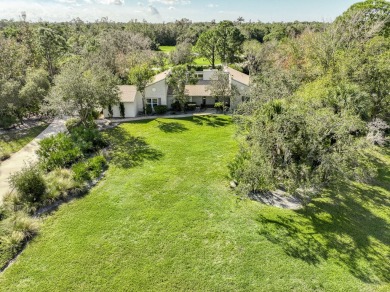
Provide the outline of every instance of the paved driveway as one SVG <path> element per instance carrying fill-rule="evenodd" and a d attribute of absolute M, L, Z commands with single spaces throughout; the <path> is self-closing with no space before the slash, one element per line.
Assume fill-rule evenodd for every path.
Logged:
<path fill-rule="evenodd" d="M 0 164 L 0 206 L 2 203 L 2 199 L 5 194 L 10 191 L 10 188 L 8 180 L 11 175 L 12 174 L 19 171 L 29 162 L 33 162 L 37 161 L 37 156 L 35 152 L 39 147 L 39 141 L 46 137 L 62 132 L 66 130 L 65 123 L 64 119 L 55 119 L 46 129 L 33 140 L 23 148 L 17 152 L 11 155 L 11 157 Z"/>

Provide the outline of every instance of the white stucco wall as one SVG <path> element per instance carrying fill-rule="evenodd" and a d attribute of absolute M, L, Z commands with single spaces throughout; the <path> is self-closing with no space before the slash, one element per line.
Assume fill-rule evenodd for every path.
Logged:
<path fill-rule="evenodd" d="M 242 102 L 242 97 L 247 96 L 249 93 L 249 86 L 248 86 L 233 79 L 231 80 L 231 84 L 235 86 L 239 92 L 239 96 L 235 96 L 237 97 L 231 99 L 230 103 L 231 105 L 231 109 L 236 109 L 238 104 Z"/>
<path fill-rule="evenodd" d="M 146 87 L 145 94 L 146 98 L 161 98 L 161 105 L 166 105 L 167 103 L 167 96 L 168 86 L 166 83 L 165 79 L 158 82 L 152 84 Z"/>
<path fill-rule="evenodd" d="M 136 103 L 132 103 L 126 102 L 124 103 L 125 111 L 125 116 L 126 118 L 131 117 L 136 117 L 138 112 Z M 120 112 L 119 104 L 117 105 L 112 106 L 113 114 L 113 118 L 119 118 L 121 117 Z M 103 112 L 105 117 L 109 117 L 108 109 L 104 109 Z"/>

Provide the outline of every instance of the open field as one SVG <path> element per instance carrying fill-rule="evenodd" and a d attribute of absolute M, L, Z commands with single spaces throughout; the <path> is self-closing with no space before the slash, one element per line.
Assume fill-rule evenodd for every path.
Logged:
<path fill-rule="evenodd" d="M 207 59 L 202 57 L 198 57 L 192 62 L 196 65 L 202 66 L 209 65 L 210 65 L 210 63 Z M 167 53 L 168 55 L 169 53 L 170 52 L 175 50 L 175 46 L 161 46 L 159 47 L 160 51 Z M 220 65 L 221 63 L 221 62 L 218 58 L 215 63 L 215 65 Z"/>
<path fill-rule="evenodd" d="M 388 291 L 390 287 L 390 263 L 388 259 L 390 252 L 390 153 L 377 153 L 377 164 L 380 170 L 379 178 L 371 184 L 352 183 L 324 193 L 323 198 L 314 200 L 304 210 L 296 211 L 284 210 L 237 198 L 229 187 L 227 163 L 231 160 L 238 148 L 234 138 L 234 127 L 228 116 L 200 116 L 186 119 L 162 119 L 127 123 L 106 132 L 114 146 L 115 156 L 105 177 L 87 196 L 62 206 L 51 216 L 45 219 L 41 233 L 29 244 L 13 265 L 0 275 L 0 291 Z"/>

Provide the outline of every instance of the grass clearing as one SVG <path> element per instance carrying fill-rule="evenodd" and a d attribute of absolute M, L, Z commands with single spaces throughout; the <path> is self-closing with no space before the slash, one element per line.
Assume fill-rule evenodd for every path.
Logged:
<path fill-rule="evenodd" d="M 175 50 L 176 47 L 174 46 L 159 46 L 159 50 L 165 53 L 168 53 Z"/>
<path fill-rule="evenodd" d="M 14 264 L 0 275 L 0 291 L 184 291 L 388 291 L 390 279 L 389 247 L 390 153 L 379 154 L 377 163 L 380 168 L 380 177 L 371 185 L 355 183 L 326 193 L 323 198 L 313 200 L 306 209 L 299 211 L 283 210 L 246 200 L 238 200 L 229 188 L 227 164 L 238 149 L 234 137 L 234 128 L 228 116 L 200 116 L 186 119 L 163 119 L 125 123 L 107 133 L 114 145 L 115 156 L 105 177 L 87 196 L 60 207 L 58 211 L 45 220 L 40 234 L 25 249 Z"/>
<path fill-rule="evenodd" d="M 30 142 L 44 130 L 49 124 L 45 123 L 44 124 L 32 127 L 26 130 L 14 131 L 10 131 L 7 133 L 0 135 L 0 157 L 6 154 L 10 155 L 18 151 Z"/>
<path fill-rule="evenodd" d="M 194 59 L 193 64 L 200 66 L 205 66 L 209 65 L 211 66 L 210 62 L 205 58 L 202 57 L 198 57 Z M 161 46 L 159 47 L 160 51 L 161 51 L 167 54 L 168 54 L 172 51 L 174 51 L 176 47 L 174 46 Z M 221 64 L 221 62 L 218 58 L 215 63 L 216 66 Z"/>

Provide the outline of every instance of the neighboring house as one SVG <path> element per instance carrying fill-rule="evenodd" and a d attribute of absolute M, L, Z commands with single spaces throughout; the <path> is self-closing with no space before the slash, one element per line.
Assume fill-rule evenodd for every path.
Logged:
<path fill-rule="evenodd" d="M 166 81 L 166 77 L 170 75 L 170 70 L 167 70 L 154 76 L 153 81 L 147 86 L 145 91 L 146 103 L 151 105 L 153 107 L 157 105 L 165 105 L 170 108 L 175 99 Z M 186 85 L 186 93 L 189 97 L 189 101 L 194 102 L 199 106 L 212 107 L 216 100 L 207 88 L 211 81 L 213 76 L 217 69 L 210 69 L 206 70 L 195 72 L 199 79 L 198 83 L 194 85 Z M 136 86 L 132 85 L 119 85 L 120 95 L 120 102 L 123 103 L 125 111 L 125 117 L 136 117 L 138 114 L 143 112 L 143 105 L 141 93 L 137 91 Z M 224 70 L 229 76 L 231 84 L 235 86 L 239 92 L 238 100 L 232 101 L 231 106 L 235 107 L 237 103 L 242 101 L 245 96 L 247 96 L 249 88 L 249 76 L 227 66 Z M 121 117 L 119 105 L 112 105 L 113 117 Z M 107 118 L 109 115 L 108 109 L 104 109 L 103 113 Z"/>

